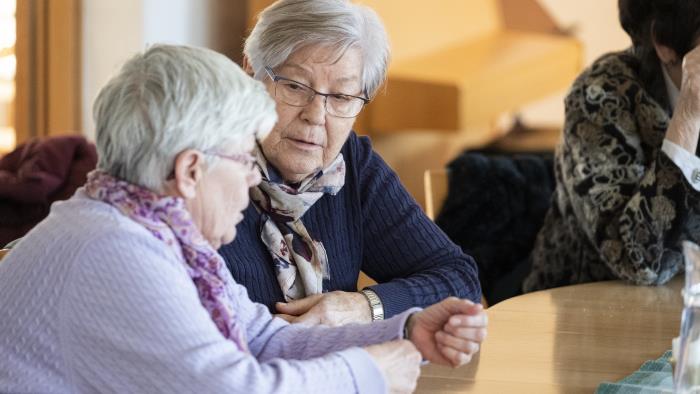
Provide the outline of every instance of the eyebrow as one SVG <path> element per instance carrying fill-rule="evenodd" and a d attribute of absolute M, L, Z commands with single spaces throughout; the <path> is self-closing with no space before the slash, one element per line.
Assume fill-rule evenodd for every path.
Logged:
<path fill-rule="evenodd" d="M 292 63 L 286 63 L 284 64 L 279 66 L 280 69 L 292 68 L 301 71 L 305 76 L 309 76 L 313 74 L 310 70 L 300 65 Z"/>
<path fill-rule="evenodd" d="M 280 66 L 280 69 L 291 68 L 301 71 L 307 78 L 314 74 L 310 70 L 300 65 L 293 63 L 287 63 Z M 352 76 L 339 78 L 333 81 L 335 83 L 340 83 L 342 84 L 350 82 L 359 81 L 361 77 L 354 75 Z"/>

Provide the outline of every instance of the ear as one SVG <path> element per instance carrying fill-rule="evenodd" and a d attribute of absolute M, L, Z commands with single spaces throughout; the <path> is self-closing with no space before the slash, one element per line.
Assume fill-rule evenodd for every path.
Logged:
<path fill-rule="evenodd" d="M 244 55 L 243 58 L 242 63 L 242 67 L 245 72 L 250 76 L 253 77 L 254 75 L 254 71 L 246 55 Z"/>
<path fill-rule="evenodd" d="M 679 59 L 678 55 L 675 50 L 665 45 L 661 44 L 657 41 L 655 29 L 655 25 L 652 23 L 652 34 L 651 32 L 653 46 L 657 55 L 663 64 L 670 66 L 677 65 L 681 59 Z"/>
<path fill-rule="evenodd" d="M 679 63 L 679 58 L 675 50 L 667 46 L 658 43 L 654 40 L 654 47 L 657 55 L 663 64 L 670 65 L 675 65 Z"/>
<path fill-rule="evenodd" d="M 174 168 L 174 178 L 172 186 L 175 192 L 180 196 L 186 199 L 193 199 L 197 193 L 197 185 L 202 179 L 205 169 L 204 155 L 200 152 L 192 149 L 187 149 L 178 154 L 175 159 Z"/>

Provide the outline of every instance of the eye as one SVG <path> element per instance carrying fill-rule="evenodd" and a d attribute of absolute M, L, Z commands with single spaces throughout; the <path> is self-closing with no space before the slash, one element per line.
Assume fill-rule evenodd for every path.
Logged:
<path fill-rule="evenodd" d="M 333 99 L 340 102 L 348 102 L 352 100 L 352 98 L 348 96 L 340 94 L 336 94 L 331 96 L 332 98 Z"/>
<path fill-rule="evenodd" d="M 286 89 L 293 91 L 305 90 L 305 88 L 301 85 L 292 81 L 282 81 L 282 86 Z"/>

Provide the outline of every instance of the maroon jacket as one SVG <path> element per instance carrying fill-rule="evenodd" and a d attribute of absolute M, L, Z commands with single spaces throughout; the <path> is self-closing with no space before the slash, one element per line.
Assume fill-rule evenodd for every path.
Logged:
<path fill-rule="evenodd" d="M 84 184 L 88 172 L 96 167 L 97 157 L 95 146 L 82 137 L 74 136 L 67 136 L 34 140 L 18 146 L 15 150 L 0 158 L 0 247 L 17 238 L 21 237 L 48 214 L 52 202 L 69 198 L 78 187 Z"/>

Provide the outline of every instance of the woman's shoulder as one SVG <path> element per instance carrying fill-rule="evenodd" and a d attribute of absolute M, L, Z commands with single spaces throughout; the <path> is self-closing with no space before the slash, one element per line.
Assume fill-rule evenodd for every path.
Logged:
<path fill-rule="evenodd" d="M 388 170 L 388 166 L 374 149 L 370 137 L 356 134 L 358 133 L 352 130 L 342 150 L 346 163 L 355 168 L 361 173 L 363 173 Z"/>
<path fill-rule="evenodd" d="M 148 232 L 144 228 L 128 218 L 111 205 L 88 197 L 80 188 L 70 199 L 56 203 L 51 207 L 51 211 L 47 219 L 48 224 L 53 227 L 57 227 L 60 222 L 64 230 L 70 233 L 81 233 L 85 235 L 85 239 L 95 238 L 88 235 L 119 232 L 128 233 L 139 236 Z"/>
<path fill-rule="evenodd" d="M 378 181 L 385 182 L 387 178 L 394 176 L 393 171 L 373 148 L 371 140 L 368 136 L 361 136 L 352 131 L 342 150 L 348 169 L 348 175 L 345 181 L 353 180 L 358 183 L 360 187 L 364 189 L 371 186 Z"/>
<path fill-rule="evenodd" d="M 132 221 L 110 205 L 87 198 L 79 192 L 68 200 L 54 204 L 48 217 L 41 222 L 19 241 L 3 261 L 3 264 L 14 264 L 15 269 L 27 273 L 28 277 L 39 278 L 46 273 L 48 266 L 55 277 L 66 280 L 70 277 L 83 277 L 88 276 L 95 279 L 96 283 L 102 280 L 107 281 L 114 277 L 115 271 L 124 272 L 143 272 L 147 271 L 162 272 L 164 266 L 175 267 L 183 266 L 174 254 L 142 226 Z M 60 281 L 55 286 L 62 286 Z"/>
<path fill-rule="evenodd" d="M 165 249 L 160 247 L 159 241 L 154 237 L 142 226 L 127 217 L 110 205 L 87 197 L 82 191 L 78 190 L 75 195 L 68 200 L 54 204 L 48 217 L 33 229 L 25 238 L 28 243 L 38 239 L 47 239 L 51 240 L 52 245 L 47 245 L 50 250 L 68 252 L 75 258 L 79 258 L 79 254 L 99 255 L 104 251 L 116 245 L 125 250 L 136 251 L 150 249 L 154 250 Z"/>
<path fill-rule="evenodd" d="M 602 55 L 594 61 L 588 69 L 588 77 L 605 76 L 616 78 L 623 78 L 639 80 L 639 60 L 630 49 L 625 51 L 610 52 Z"/>
<path fill-rule="evenodd" d="M 656 117 L 662 116 L 663 110 L 647 90 L 639 74 L 639 60 L 629 51 L 607 53 L 599 58 L 578 77 L 565 98 L 566 116 L 568 122 L 580 120 L 586 120 L 595 125 L 603 125 L 613 123 L 630 123 L 636 118 L 639 111 L 646 113 L 654 113 Z"/>
<path fill-rule="evenodd" d="M 346 162 L 349 161 L 353 162 L 357 161 L 361 161 L 371 155 L 373 151 L 370 139 L 366 136 L 359 136 L 353 129 L 350 133 L 341 151 L 345 158 Z"/>
<path fill-rule="evenodd" d="M 627 89 L 631 86 L 641 89 L 642 83 L 639 73 L 638 60 L 630 51 L 622 51 L 604 54 L 583 71 L 575 81 L 571 90 L 570 95 L 578 93 L 576 92 L 582 90 L 589 94 L 604 93 L 624 93 L 621 89 Z"/>

